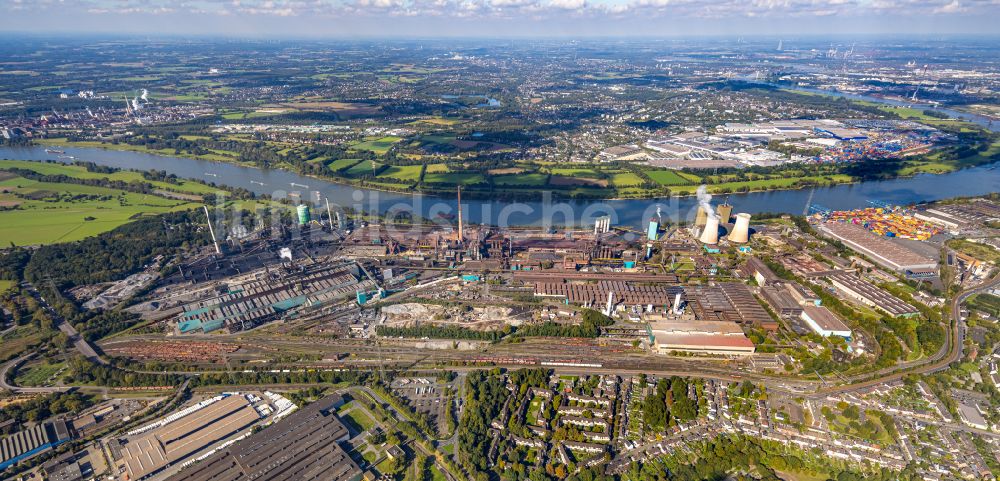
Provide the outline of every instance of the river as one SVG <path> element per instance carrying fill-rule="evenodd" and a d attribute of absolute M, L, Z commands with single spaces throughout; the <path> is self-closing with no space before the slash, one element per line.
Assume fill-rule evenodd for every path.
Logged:
<path fill-rule="evenodd" d="M 873 96 L 799 86 L 767 82 L 756 82 L 752 80 L 747 81 L 784 89 L 813 93 L 862 101 L 872 102 L 899 107 L 911 107 L 916 109 L 931 110 L 946 115 L 951 118 L 964 120 L 978 125 L 993 132 L 1000 132 L 1000 122 L 995 122 L 988 117 L 972 113 L 960 111 L 943 107 L 936 107 L 919 101 L 913 102 L 903 101 Z"/>
<path fill-rule="evenodd" d="M 380 213 L 409 211 L 430 219 L 448 219 L 456 214 L 457 199 L 425 195 L 382 192 L 334 183 L 282 170 L 267 169 L 185 158 L 91 148 L 65 147 L 66 155 L 76 159 L 58 158 L 40 146 L 26 147 L 0 147 L 0 158 L 26 160 L 90 161 L 97 164 L 125 169 L 160 170 L 182 177 L 247 189 L 259 194 L 283 197 L 292 192 L 299 191 L 304 199 L 314 199 L 316 195 L 327 198 L 333 205 Z M 867 207 L 872 200 L 898 204 L 909 204 L 961 196 L 974 196 L 1000 191 L 1000 169 L 997 163 L 940 175 L 925 174 L 912 177 L 805 189 L 726 195 L 735 212 L 759 213 L 764 212 L 802 214 L 808 205 L 815 204 L 834 210 Z M 554 200 L 550 201 L 507 202 L 491 200 L 463 199 L 463 218 L 470 222 L 512 226 L 550 223 L 554 225 L 591 225 L 596 216 L 611 215 L 614 224 L 633 226 L 642 230 L 642 225 L 657 213 L 657 207 L 665 220 L 692 219 L 697 205 L 696 199 L 689 197 L 672 197 L 657 199 L 593 201 Z M 725 199 L 716 196 L 716 204 Z"/>

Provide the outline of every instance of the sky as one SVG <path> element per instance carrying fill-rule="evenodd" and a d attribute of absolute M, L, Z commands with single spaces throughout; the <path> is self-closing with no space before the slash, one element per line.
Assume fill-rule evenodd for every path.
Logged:
<path fill-rule="evenodd" d="M 337 37 L 544 36 L 577 37 L 604 36 L 828 35 L 835 34 L 1000 35 L 1000 0 L 0 0 L 0 33 L 90 33 L 194 35 L 260 37 Z"/>

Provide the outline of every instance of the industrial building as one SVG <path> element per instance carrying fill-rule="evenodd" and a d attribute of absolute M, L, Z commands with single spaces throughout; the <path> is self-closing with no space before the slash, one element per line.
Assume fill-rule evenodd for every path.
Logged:
<path fill-rule="evenodd" d="M 795 318 L 800 316 L 803 310 L 802 305 L 798 302 L 789 289 L 784 286 L 768 286 L 761 289 L 761 295 L 776 313 L 784 317 L 791 318 Z"/>
<path fill-rule="evenodd" d="M 565 299 L 565 302 L 580 305 L 584 307 L 605 309 L 608 302 L 614 307 L 638 307 L 650 310 L 654 309 L 667 310 L 672 307 L 672 302 L 676 295 L 682 291 L 681 287 L 661 285 L 646 285 L 633 282 L 603 280 L 593 283 L 535 282 L 535 295 L 541 297 Z"/>
<path fill-rule="evenodd" d="M 126 441 L 121 447 L 121 463 L 129 481 L 139 480 L 186 459 L 216 442 L 226 438 L 248 427 L 260 419 L 259 413 L 245 396 L 236 394 L 223 397 L 166 423 L 161 424 Z"/>
<path fill-rule="evenodd" d="M 906 273 L 937 269 L 937 259 L 923 255 L 887 238 L 878 236 L 859 226 L 847 223 L 828 222 L 818 225 L 820 231 L 842 242 L 851 248 L 865 255 L 879 264 L 898 272 Z"/>
<path fill-rule="evenodd" d="M 262 431 L 221 450 L 194 466 L 171 477 L 168 481 L 240 481 L 249 480 L 260 481 L 283 480 L 310 481 L 359 481 L 363 472 L 338 444 L 349 439 L 349 431 L 336 416 L 336 407 L 342 400 L 339 395 L 332 395 L 310 404 Z"/>
<path fill-rule="evenodd" d="M 766 286 L 782 281 L 763 261 L 755 257 L 749 257 L 744 265 L 740 270 L 745 276 L 754 278 L 759 286 Z"/>
<path fill-rule="evenodd" d="M 679 322 L 658 322 L 650 324 L 650 342 L 658 353 L 665 354 L 673 352 L 682 352 L 721 355 L 737 355 L 741 356 L 753 354 L 755 350 L 753 343 L 747 338 L 740 326 L 732 322 L 720 321 L 684 321 Z"/>
<path fill-rule="evenodd" d="M 69 441 L 72 437 L 66 421 L 56 421 L 37 424 L 30 428 L 13 434 L 0 439 L 0 471 L 51 449 L 65 442 Z"/>
<path fill-rule="evenodd" d="M 847 274 L 837 274 L 828 278 L 832 285 L 845 295 L 854 300 L 885 312 L 894 317 L 911 316 L 920 314 L 916 308 L 882 289 L 866 281 Z"/>
<path fill-rule="evenodd" d="M 697 319 L 705 321 L 722 321 L 764 328 L 770 330 L 777 330 L 778 324 L 759 303 L 754 295 L 746 285 L 739 283 L 721 283 L 715 286 L 685 286 L 684 289 L 688 303 Z"/>
<path fill-rule="evenodd" d="M 376 289 L 374 282 L 368 279 L 361 280 L 360 268 L 356 263 L 343 265 L 316 264 L 311 266 L 261 270 L 246 277 L 245 281 L 230 284 L 226 292 L 220 295 L 186 304 L 177 319 L 177 329 L 181 334 L 195 331 L 208 332 L 224 328 L 233 331 L 246 330 L 278 318 L 287 312 L 355 296 L 359 291 L 366 292 Z"/>
<path fill-rule="evenodd" d="M 1000 219 L 1000 206 L 992 202 L 984 200 L 979 200 L 964 204 L 944 204 L 934 205 L 915 213 L 914 217 L 939 225 L 953 231 L 965 227 L 980 224 L 992 220 Z"/>
<path fill-rule="evenodd" d="M 834 314 L 823 306 L 817 306 L 805 305 L 800 317 L 814 332 L 824 337 L 837 336 L 847 339 L 852 338 L 852 331 Z"/>
<path fill-rule="evenodd" d="M 989 430 L 989 424 L 980 409 L 978 403 L 973 406 L 961 401 L 958 405 L 958 411 L 961 421 L 967 425 L 980 430 Z"/>

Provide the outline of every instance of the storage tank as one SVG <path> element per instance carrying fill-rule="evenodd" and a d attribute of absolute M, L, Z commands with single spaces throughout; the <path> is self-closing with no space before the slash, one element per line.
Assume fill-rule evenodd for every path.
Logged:
<path fill-rule="evenodd" d="M 735 243 L 746 243 L 749 239 L 749 223 L 752 215 L 745 213 L 740 213 L 736 215 L 736 220 L 732 231 L 728 237 L 729 241 Z"/>
<path fill-rule="evenodd" d="M 310 211 L 308 206 L 304 204 L 300 204 L 297 208 L 297 213 L 299 224 L 302 225 L 308 224 L 310 220 Z"/>
<path fill-rule="evenodd" d="M 718 243 L 719 218 L 713 216 L 706 217 L 707 218 L 705 227 L 699 239 L 702 243 L 713 245 Z"/>

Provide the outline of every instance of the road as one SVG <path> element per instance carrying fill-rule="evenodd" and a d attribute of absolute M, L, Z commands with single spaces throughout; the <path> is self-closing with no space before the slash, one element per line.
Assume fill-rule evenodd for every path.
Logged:
<path fill-rule="evenodd" d="M 4 364 L 0 369 L 0 389 L 8 390 L 18 394 L 47 393 L 64 392 L 70 390 L 72 387 L 20 387 L 7 383 L 9 373 L 22 363 L 26 361 L 36 354 L 33 352 L 12 360 Z"/>
<path fill-rule="evenodd" d="M 827 386 L 822 381 L 798 379 L 746 372 L 723 366 L 715 367 L 696 359 L 671 358 L 667 359 L 631 358 L 610 360 L 601 368 L 560 366 L 553 369 L 565 374 L 611 374 L 624 375 L 644 373 L 663 375 L 693 376 L 728 382 L 750 380 L 767 384 L 771 390 L 813 398 L 846 393 L 901 379 L 908 374 L 939 372 L 961 357 L 965 331 L 960 318 L 961 304 L 973 295 L 1000 285 L 1000 275 L 988 281 L 957 295 L 951 301 L 951 324 L 946 341 L 935 355 L 913 363 L 895 366 L 878 371 L 840 379 L 837 385 Z M 445 351 L 428 354 L 427 350 L 420 350 L 420 358 L 410 368 L 439 369 L 441 361 L 453 361 L 482 356 L 482 352 L 461 353 Z M 43 304 L 58 321 L 60 329 L 73 339 L 79 351 L 97 362 L 107 364 L 88 343 L 82 339 L 73 327 L 61 319 L 47 304 Z M 311 340 L 313 344 L 336 343 L 338 350 L 359 353 L 371 350 L 371 346 L 344 344 L 327 340 Z M 4 377 L 2 387 L 23 392 L 54 392 L 63 388 L 19 388 L 8 384 Z M 397 357 L 404 353 L 416 354 L 412 348 L 388 348 L 385 354 Z M 303 341 L 271 338 L 266 342 L 273 345 L 294 344 Z M 229 337 L 245 342 L 246 333 L 232 336 L 211 336 L 212 340 L 225 340 Z M 447 368 L 460 372 L 483 368 L 480 366 L 453 366 Z M 211 370 L 199 372 L 185 371 L 175 373 L 186 376 L 219 372 Z M 3 375 L 8 372 L 16 362 L 3 366 Z M 375 369 L 374 365 L 355 365 L 359 369 Z M 531 350 L 533 346 L 523 346 L 517 348 Z M 140 340 L 147 336 L 135 336 Z M 200 336 L 190 336 L 194 340 Z M 40 303 L 45 301 L 39 296 Z M 133 370 L 138 373 L 147 371 Z"/>
<path fill-rule="evenodd" d="M 30 293 L 39 303 L 53 319 L 59 330 L 65 334 L 74 345 L 79 352 L 93 362 L 101 364 L 107 364 L 107 361 L 100 357 L 94 348 L 79 334 L 77 330 L 56 311 L 51 306 L 47 301 L 32 284 L 26 282 L 25 285 Z"/>
<path fill-rule="evenodd" d="M 361 392 L 378 404 L 384 406 L 386 410 L 390 411 L 397 420 L 402 421 L 411 421 L 407 415 L 399 411 L 391 404 L 384 399 L 377 393 L 366 386 L 353 387 L 348 390 L 351 392 Z M 414 440 L 411 445 L 415 450 L 420 451 L 423 455 L 436 461 L 444 455 L 441 452 L 429 450 L 425 447 L 418 440 Z M 439 469 L 448 476 L 450 480 L 463 479 L 451 471 L 451 467 L 447 464 L 442 462 L 435 462 Z M 387 432 L 393 427 L 383 425 L 376 416 L 372 419 Z"/>
<path fill-rule="evenodd" d="M 947 369 L 949 365 L 961 358 L 965 335 L 965 327 L 961 319 L 961 306 L 969 297 L 993 288 L 1000 284 L 1000 274 L 992 279 L 958 294 L 951 300 L 951 324 L 946 341 L 935 355 L 915 367 L 909 366 L 903 369 L 896 366 L 891 373 L 861 382 L 851 383 L 846 385 L 820 389 L 816 391 L 815 396 L 824 396 L 855 391 L 870 387 L 887 382 L 899 380 L 909 374 L 933 373 Z"/>

